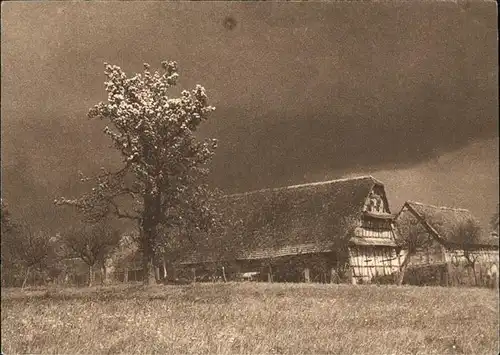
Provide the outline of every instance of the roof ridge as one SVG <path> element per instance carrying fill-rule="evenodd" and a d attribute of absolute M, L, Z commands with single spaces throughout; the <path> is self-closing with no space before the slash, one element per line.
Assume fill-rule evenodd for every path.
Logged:
<path fill-rule="evenodd" d="M 244 196 L 252 194 L 261 192 L 274 191 L 280 191 L 289 189 L 293 189 L 305 187 L 324 185 L 340 182 L 357 180 L 370 179 L 376 183 L 383 185 L 384 184 L 370 175 L 364 175 L 360 176 L 348 178 L 343 178 L 323 181 L 319 181 L 307 183 L 293 185 L 285 186 L 270 188 L 265 188 L 257 190 L 248 191 L 248 192 L 237 193 L 226 195 L 224 197 L 231 197 Z"/>
<path fill-rule="evenodd" d="M 437 206 L 420 202 L 409 200 L 405 203 L 412 204 L 427 207 L 432 207 L 430 208 L 445 210 L 458 211 L 472 213 L 467 209 L 459 208 L 443 206 Z"/>

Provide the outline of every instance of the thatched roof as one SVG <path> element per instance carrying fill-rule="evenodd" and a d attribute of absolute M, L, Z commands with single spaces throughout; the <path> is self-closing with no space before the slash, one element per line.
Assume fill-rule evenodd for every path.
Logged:
<path fill-rule="evenodd" d="M 462 242 L 456 240 L 455 231 L 462 225 L 470 221 L 479 225 L 476 219 L 469 210 L 456 208 L 444 207 L 440 207 L 412 201 L 407 201 L 403 207 L 403 210 L 406 206 L 421 222 L 425 222 L 439 239 L 445 243 L 454 244 Z M 482 232 L 477 241 L 471 241 L 468 245 L 486 245 L 491 246 L 498 245 L 498 241 L 493 240 L 487 235 Z"/>
<path fill-rule="evenodd" d="M 225 196 L 221 202 L 224 218 L 230 225 L 224 237 L 224 248 L 231 259 L 261 259 L 281 256 L 323 252 L 330 251 L 333 245 L 338 242 L 365 245 L 394 245 L 394 240 L 382 238 L 374 242 L 367 241 L 355 236 L 355 230 L 368 197 L 375 185 L 383 192 L 383 184 L 370 176 L 335 180 L 263 190 Z M 383 216 L 388 219 L 389 213 L 387 200 L 384 192 L 381 197 L 384 201 L 386 212 Z M 200 255 L 195 260 L 206 259 Z"/>

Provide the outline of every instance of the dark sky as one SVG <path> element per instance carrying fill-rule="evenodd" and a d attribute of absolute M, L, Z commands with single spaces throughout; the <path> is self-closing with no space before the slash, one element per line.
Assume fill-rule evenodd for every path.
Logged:
<path fill-rule="evenodd" d="M 216 111 L 200 134 L 219 138 L 220 146 L 213 164 L 211 180 L 217 187 L 232 192 L 364 174 L 370 174 L 385 182 L 394 213 L 406 199 L 470 209 L 485 225 L 498 202 L 498 113 L 497 18 L 495 2 L 326 3 L 214 2 L 113 2 L 51 3 L 2 2 L 2 194 L 16 211 L 49 227 L 61 223 L 51 203 L 56 196 L 71 196 L 79 191 L 76 185 L 77 171 L 92 172 L 119 162 L 102 131 L 102 124 L 85 118 L 89 108 L 106 97 L 102 62 L 117 64 L 130 73 L 142 70 L 143 61 L 158 67 L 161 60 L 177 60 L 180 65 L 180 87 L 189 89 L 198 83 L 205 86 Z M 223 26 L 228 17 L 234 27 Z"/>

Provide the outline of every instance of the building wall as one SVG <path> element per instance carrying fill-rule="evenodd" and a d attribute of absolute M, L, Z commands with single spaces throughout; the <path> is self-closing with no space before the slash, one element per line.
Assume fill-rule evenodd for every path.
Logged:
<path fill-rule="evenodd" d="M 470 258 L 474 259 L 478 263 L 485 264 L 494 263 L 499 264 L 499 251 L 497 250 L 481 248 L 483 249 L 468 251 Z M 455 264 L 461 264 L 466 262 L 465 251 L 462 249 L 455 249 L 449 250 L 448 248 L 445 252 L 446 261 Z"/>
<path fill-rule="evenodd" d="M 474 266 L 468 262 L 463 249 L 448 249 L 436 242 L 428 248 L 418 250 L 416 254 L 411 257 L 409 267 L 405 276 L 405 283 L 416 285 L 431 285 L 438 284 L 442 286 L 482 286 L 495 287 L 498 281 L 499 255 L 498 250 L 486 249 L 481 249 L 469 251 L 470 255 L 470 259 L 475 260 Z M 404 250 L 402 254 L 406 254 Z"/>
<path fill-rule="evenodd" d="M 446 258 L 448 265 L 449 283 L 455 285 L 494 286 L 498 284 L 499 254 L 498 250 L 487 249 L 483 249 L 468 251 L 469 256 L 468 260 L 463 249 L 454 249 L 445 251 Z M 472 265 L 470 261 L 475 262 Z"/>
<path fill-rule="evenodd" d="M 336 261 L 340 259 L 335 252 L 329 253 L 321 253 L 291 256 L 278 258 L 269 260 L 249 261 L 240 263 L 240 272 L 260 271 L 264 279 L 266 279 L 270 264 L 273 276 L 273 281 L 278 282 L 346 282 L 359 283 L 376 282 L 380 278 L 390 278 L 395 272 L 399 271 L 399 267 L 402 260 L 398 255 L 394 247 L 386 246 L 352 246 L 348 248 L 349 266 L 348 271 L 349 275 L 342 275 L 341 269 Z M 308 276 L 304 275 L 306 271 Z"/>
<path fill-rule="evenodd" d="M 239 260 L 236 264 L 236 268 L 232 266 L 231 271 L 238 273 L 251 272 L 260 272 L 259 280 L 264 281 L 268 281 L 269 277 L 268 273 L 272 273 L 272 282 L 312 282 L 327 283 L 332 282 L 331 269 L 337 266 L 337 257 L 335 252 L 325 252 L 323 253 L 306 254 L 285 256 L 270 259 L 248 260 Z"/>
<path fill-rule="evenodd" d="M 372 282 L 378 277 L 390 276 L 399 270 L 400 263 L 402 262 L 401 256 L 398 255 L 395 248 L 387 246 L 352 246 L 349 249 L 353 283 L 368 282 Z"/>
<path fill-rule="evenodd" d="M 409 267 L 415 267 L 431 265 L 436 265 L 449 263 L 455 266 L 463 266 L 467 264 L 467 259 L 465 256 L 465 251 L 462 249 L 447 249 L 436 241 L 427 247 L 423 248 L 419 248 L 415 254 L 411 256 Z M 468 251 L 471 259 L 476 260 L 476 263 L 487 265 L 499 263 L 499 254 L 498 250 L 490 249 L 486 249 L 482 249 L 472 250 Z M 402 260 L 407 251 L 402 251 Z"/>
<path fill-rule="evenodd" d="M 433 240 L 424 247 L 418 248 L 415 254 L 411 256 L 410 261 L 410 267 L 413 266 L 436 265 L 446 263 L 446 259 L 445 254 L 443 248 L 441 244 L 435 240 Z"/>

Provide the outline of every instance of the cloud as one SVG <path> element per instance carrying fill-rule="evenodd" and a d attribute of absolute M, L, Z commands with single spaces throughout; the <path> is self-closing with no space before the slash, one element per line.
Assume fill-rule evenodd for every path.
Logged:
<path fill-rule="evenodd" d="M 107 97 L 103 87 L 103 61 L 121 65 L 127 72 L 140 71 L 144 61 L 156 66 L 165 58 L 180 62 L 182 88 L 190 88 L 199 82 L 207 88 L 211 102 L 219 109 L 200 131 L 203 136 L 216 136 L 220 141 L 220 148 L 214 161 L 212 183 L 229 191 L 239 191 L 306 181 L 308 176 L 364 170 L 403 170 L 460 149 L 474 140 L 498 137 L 497 41 L 496 16 L 491 3 L 475 3 L 466 9 L 455 3 L 368 3 L 361 6 L 350 3 L 320 3 L 302 4 L 209 2 L 205 3 L 11 3 L 2 5 L 2 157 L 3 193 L 26 207 L 49 204 L 55 194 L 72 194 L 78 190 L 73 180 L 77 170 L 91 171 L 120 162 L 109 150 L 107 138 L 101 133 L 102 126 L 85 119 L 88 108 Z M 234 18 L 236 26 L 229 32 L 223 23 L 226 17 Z"/>

